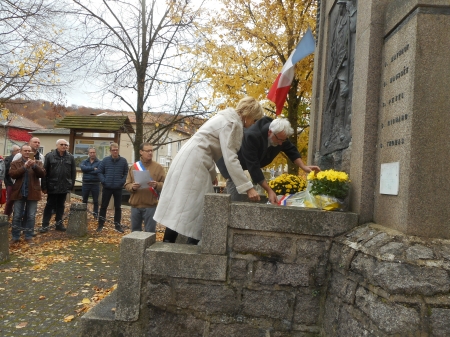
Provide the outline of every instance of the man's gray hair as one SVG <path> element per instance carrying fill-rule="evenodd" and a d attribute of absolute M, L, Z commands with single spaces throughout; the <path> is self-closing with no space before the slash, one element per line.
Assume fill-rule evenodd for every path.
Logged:
<path fill-rule="evenodd" d="M 277 134 L 284 131 L 286 135 L 286 137 L 290 137 L 294 132 L 293 128 L 292 128 L 288 119 L 284 118 L 277 118 L 271 122 L 269 126 L 269 130 L 273 132 L 271 133 Z"/>
<path fill-rule="evenodd" d="M 19 150 L 21 149 L 21 147 L 17 145 L 13 145 L 11 148 L 10 153 L 11 151 L 11 155 L 14 151 Z"/>
<path fill-rule="evenodd" d="M 68 144 L 70 143 L 64 139 L 59 139 L 56 141 L 56 145 L 57 145 L 62 141 L 63 141 Z"/>

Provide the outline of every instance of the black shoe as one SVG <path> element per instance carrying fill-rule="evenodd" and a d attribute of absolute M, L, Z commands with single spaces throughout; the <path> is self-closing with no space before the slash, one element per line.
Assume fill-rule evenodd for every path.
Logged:
<path fill-rule="evenodd" d="M 124 231 L 121 226 L 115 226 L 115 231 L 122 233 L 124 233 Z"/>
<path fill-rule="evenodd" d="M 96 230 L 96 232 L 100 233 L 103 229 L 103 226 L 98 226 Z"/>
<path fill-rule="evenodd" d="M 60 231 L 65 232 L 66 230 L 66 228 L 64 226 L 60 225 L 61 226 L 56 226 L 55 229 L 56 231 Z"/>
<path fill-rule="evenodd" d="M 14 239 L 14 237 L 11 241 L 11 244 L 14 244 L 19 243 L 20 239 Z"/>
<path fill-rule="evenodd" d="M 41 233 L 47 233 L 49 230 L 47 226 L 40 228 L 39 231 Z"/>
<path fill-rule="evenodd" d="M 32 237 L 36 237 L 37 235 L 34 231 L 31 235 Z"/>

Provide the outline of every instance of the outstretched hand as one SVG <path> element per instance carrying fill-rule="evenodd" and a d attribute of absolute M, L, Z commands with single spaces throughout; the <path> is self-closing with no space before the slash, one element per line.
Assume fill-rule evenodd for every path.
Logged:
<path fill-rule="evenodd" d="M 309 171 L 305 170 L 306 173 L 308 173 L 312 171 L 315 171 L 313 172 L 317 173 L 321 171 L 320 167 L 316 166 L 306 166 L 307 169 L 309 169 Z"/>
<path fill-rule="evenodd" d="M 256 202 L 256 201 L 260 201 L 260 197 L 258 192 L 253 188 L 252 188 L 247 191 L 247 195 L 250 200 Z"/>
<path fill-rule="evenodd" d="M 277 196 L 275 192 L 271 189 L 270 190 L 268 193 L 268 201 L 272 204 L 277 205 L 278 203 Z"/>

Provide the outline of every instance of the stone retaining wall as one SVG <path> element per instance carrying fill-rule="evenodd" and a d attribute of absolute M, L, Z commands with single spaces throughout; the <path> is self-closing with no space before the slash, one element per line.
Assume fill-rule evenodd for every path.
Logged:
<path fill-rule="evenodd" d="M 323 329 L 326 336 L 450 336 L 450 244 L 450 240 L 424 239 L 410 236 L 372 224 L 358 227 L 358 228 L 334 240 L 330 253 L 331 277 L 326 300 Z"/>
<path fill-rule="evenodd" d="M 114 320 L 100 313 L 113 309 L 111 303 L 86 314 L 82 319 L 83 335 L 96 336 L 207 336 L 320 336 L 328 273 L 328 260 L 333 237 L 344 234 L 357 225 L 357 215 L 352 213 L 334 213 L 297 208 L 289 208 L 247 203 L 231 203 L 228 195 L 213 194 L 206 195 L 202 245 L 196 246 L 155 242 L 155 235 L 150 233 L 134 232 L 124 237 L 121 246 L 121 263 Z"/>
<path fill-rule="evenodd" d="M 202 246 L 155 242 L 155 233 L 134 232 L 124 237 L 121 244 L 121 263 L 117 291 L 82 317 L 82 336 L 146 336 L 171 337 L 254 336 L 275 337 L 334 336 L 450 336 L 450 241 L 413 237 L 373 224 L 356 227 L 357 217 L 352 213 L 328 212 L 245 203 L 230 203 L 228 196 L 215 194 L 206 196 L 204 232 Z"/>

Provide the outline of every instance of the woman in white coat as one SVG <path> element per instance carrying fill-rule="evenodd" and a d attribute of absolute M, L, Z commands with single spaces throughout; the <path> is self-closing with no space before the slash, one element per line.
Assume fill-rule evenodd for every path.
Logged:
<path fill-rule="evenodd" d="M 263 116 L 262 109 L 258 101 L 251 97 L 246 97 L 239 101 L 236 109 L 228 108 L 219 112 L 205 123 L 198 130 L 181 149 L 170 166 L 154 217 L 156 221 L 167 227 L 164 238 L 164 242 L 175 242 L 178 233 L 189 237 L 188 243 L 197 244 L 202 235 L 202 225 L 204 198 L 206 193 L 213 193 L 213 183 L 216 179 L 215 162 L 223 157 L 230 176 L 236 186 L 239 193 L 246 192 L 250 201 L 260 201 L 259 195 L 253 187 L 252 183 L 244 173 L 238 159 L 237 153 L 240 148 L 243 136 L 243 128 L 248 127 Z"/>

